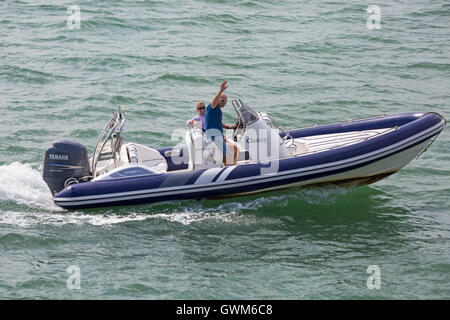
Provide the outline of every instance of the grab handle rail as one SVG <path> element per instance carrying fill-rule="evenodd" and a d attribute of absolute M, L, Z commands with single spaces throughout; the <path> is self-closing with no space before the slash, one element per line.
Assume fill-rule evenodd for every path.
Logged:
<path fill-rule="evenodd" d="M 99 137 L 95 146 L 92 158 L 92 175 L 95 179 L 97 172 L 97 164 L 101 155 L 102 150 L 103 150 L 107 143 L 107 142 L 111 140 L 111 152 L 112 152 L 115 165 L 117 166 L 116 151 L 119 146 L 121 142 L 120 134 L 124 127 L 125 121 L 125 117 L 124 112 L 119 112 L 121 113 L 114 114 L 113 118 L 109 121 L 102 131 Z M 103 139 L 106 132 L 108 132 L 105 139 Z M 99 149 L 100 142 L 101 145 Z M 111 129 L 108 131 L 106 130 Z"/>

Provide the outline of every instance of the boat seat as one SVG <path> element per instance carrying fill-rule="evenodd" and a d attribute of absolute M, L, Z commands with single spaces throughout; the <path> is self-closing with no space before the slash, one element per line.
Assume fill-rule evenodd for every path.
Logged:
<path fill-rule="evenodd" d="M 154 168 L 162 172 L 167 172 L 168 166 L 166 159 L 162 156 L 158 150 L 142 145 L 133 143 L 127 144 L 127 147 L 129 160 L 130 164 L 140 164 L 146 166 L 150 168 Z"/>

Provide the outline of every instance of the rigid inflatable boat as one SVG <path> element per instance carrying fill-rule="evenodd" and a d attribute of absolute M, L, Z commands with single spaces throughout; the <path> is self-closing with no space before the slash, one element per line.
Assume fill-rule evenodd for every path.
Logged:
<path fill-rule="evenodd" d="M 221 151 L 196 124 L 187 126 L 183 143 L 173 147 L 156 149 L 136 143 L 125 143 L 123 137 L 125 113 L 122 109 L 115 114 L 102 131 L 91 157 L 83 145 L 66 139 L 57 141 L 45 152 L 43 177 L 54 196 L 54 203 L 60 207 L 71 209 L 149 203 L 161 201 L 225 197 L 249 194 L 284 188 L 332 184 L 348 186 L 371 184 L 398 171 L 425 150 L 445 127 L 445 118 L 434 112 L 387 115 L 291 130 L 276 125 L 267 114 L 256 112 L 237 98 L 232 103 L 238 117 L 238 124 L 230 141 L 237 147 L 238 155 L 236 165 L 224 165 Z"/>

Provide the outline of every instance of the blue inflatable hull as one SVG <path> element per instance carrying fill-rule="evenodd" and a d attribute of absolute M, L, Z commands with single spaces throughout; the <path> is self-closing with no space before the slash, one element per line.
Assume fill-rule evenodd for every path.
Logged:
<path fill-rule="evenodd" d="M 358 143 L 320 152 L 278 160 L 276 173 L 265 174 L 261 169 L 272 164 L 269 163 L 252 163 L 226 167 L 218 167 L 195 171 L 176 171 L 187 168 L 186 164 L 176 165 L 167 157 L 168 173 L 146 175 L 137 177 L 92 181 L 70 186 L 56 195 L 54 199 L 55 204 L 63 208 L 72 209 L 139 204 L 175 200 L 226 197 L 289 187 L 328 184 L 349 184 L 358 185 L 372 183 L 393 173 L 406 164 L 426 148 L 431 142 L 445 127 L 445 121 L 442 116 L 436 113 L 406 113 L 317 126 L 289 131 L 293 138 L 301 138 L 327 134 L 379 129 L 396 127 L 393 131 Z M 164 148 L 159 150 L 162 155 L 172 148 Z"/>

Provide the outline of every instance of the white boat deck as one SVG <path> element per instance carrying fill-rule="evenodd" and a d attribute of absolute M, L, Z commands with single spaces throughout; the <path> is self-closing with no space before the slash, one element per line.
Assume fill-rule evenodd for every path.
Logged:
<path fill-rule="evenodd" d="M 385 128 L 373 130 L 353 131 L 352 132 L 338 133 L 311 136 L 294 139 L 297 146 L 297 150 L 296 154 L 303 154 L 315 153 L 335 149 L 341 147 L 347 146 L 368 140 L 395 130 L 397 128 L 393 127 L 391 128 Z M 303 150 L 298 150 L 299 144 Z"/>

